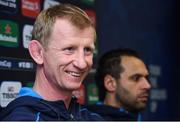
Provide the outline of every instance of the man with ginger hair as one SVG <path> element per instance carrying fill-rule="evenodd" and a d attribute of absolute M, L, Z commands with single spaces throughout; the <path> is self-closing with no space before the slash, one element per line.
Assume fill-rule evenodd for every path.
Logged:
<path fill-rule="evenodd" d="M 69 4 L 60 4 L 47 9 L 42 11 L 38 16 L 35 22 L 32 34 L 32 40 L 30 41 L 28 49 L 31 56 L 37 65 L 35 81 L 33 88 L 29 88 L 23 87 L 20 91 L 18 97 L 7 106 L 2 112 L 0 116 L 0 120 L 31 121 L 42 121 L 73 120 L 77 121 L 86 120 L 102 120 L 102 118 L 97 114 L 89 112 L 87 109 L 81 107 L 76 101 L 76 98 L 72 94 L 73 91 L 79 88 L 86 76 L 90 70 L 93 63 L 93 53 L 95 46 L 96 34 L 95 29 L 93 24 L 85 12 L 79 8 L 73 5 Z"/>

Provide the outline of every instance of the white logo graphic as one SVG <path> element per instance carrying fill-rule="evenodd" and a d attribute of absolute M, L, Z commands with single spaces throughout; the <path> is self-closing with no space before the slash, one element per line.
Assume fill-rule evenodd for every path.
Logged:
<path fill-rule="evenodd" d="M 23 47 L 27 49 L 28 47 L 28 45 L 32 37 L 32 33 L 33 27 L 32 25 L 25 25 L 23 29 Z"/>
<path fill-rule="evenodd" d="M 13 81 L 3 81 L 1 85 L 0 92 L 0 96 L 1 100 L 0 98 L 0 103 L 2 107 L 6 107 L 10 102 L 16 98 L 18 93 L 22 86 L 21 82 Z"/>
<path fill-rule="evenodd" d="M 50 0 L 45 0 L 44 3 L 44 8 L 42 9 L 46 9 L 52 6 L 60 4 L 58 1 Z"/>
<path fill-rule="evenodd" d="M 0 5 L 11 8 L 15 8 L 16 9 L 17 8 L 16 1 L 17 0 L 0 0 Z"/>

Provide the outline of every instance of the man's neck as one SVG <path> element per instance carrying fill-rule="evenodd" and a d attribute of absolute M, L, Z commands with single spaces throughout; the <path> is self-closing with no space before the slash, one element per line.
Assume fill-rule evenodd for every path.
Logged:
<path fill-rule="evenodd" d="M 71 101 L 72 93 L 71 91 L 64 90 L 57 87 L 56 84 L 52 83 L 54 82 L 48 81 L 45 77 L 45 76 L 37 74 L 36 77 L 35 84 L 34 82 L 33 90 L 37 92 L 42 98 L 48 101 L 56 101 L 60 100 L 64 101 L 66 108 L 68 108 Z"/>
<path fill-rule="evenodd" d="M 119 108 L 122 106 L 116 101 L 115 100 L 114 96 L 112 94 L 110 95 L 107 94 L 104 100 L 104 104 L 107 105 L 114 107 Z"/>

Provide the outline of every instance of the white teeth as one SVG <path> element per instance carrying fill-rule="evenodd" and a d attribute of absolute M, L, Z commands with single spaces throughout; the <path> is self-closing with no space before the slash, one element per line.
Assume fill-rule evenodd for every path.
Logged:
<path fill-rule="evenodd" d="M 73 76 L 78 77 L 80 77 L 80 73 L 72 72 L 67 72 Z"/>

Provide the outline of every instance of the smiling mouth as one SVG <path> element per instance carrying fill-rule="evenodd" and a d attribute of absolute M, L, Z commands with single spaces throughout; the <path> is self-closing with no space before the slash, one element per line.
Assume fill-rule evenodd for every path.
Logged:
<path fill-rule="evenodd" d="M 74 77 L 80 77 L 81 75 L 81 73 L 79 73 L 71 71 L 66 71 L 66 73 L 67 73 Z"/>

